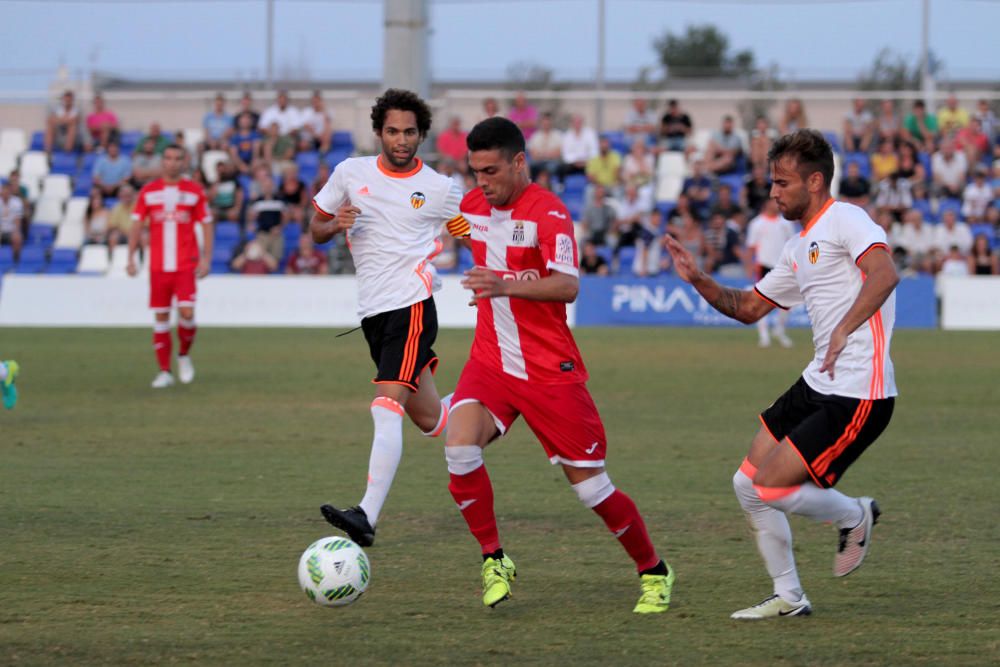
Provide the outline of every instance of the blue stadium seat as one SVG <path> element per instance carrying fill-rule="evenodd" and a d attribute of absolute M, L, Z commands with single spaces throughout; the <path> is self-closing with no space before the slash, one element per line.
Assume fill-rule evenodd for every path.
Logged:
<path fill-rule="evenodd" d="M 937 218 L 934 213 L 930 201 L 927 199 L 915 199 L 913 202 L 913 209 L 919 211 L 926 222 L 932 223 L 937 221 Z"/>
<path fill-rule="evenodd" d="M 938 211 L 938 219 L 940 219 L 946 211 L 954 211 L 961 220 L 961 214 L 962 200 L 955 198 L 943 198 L 939 200 Z"/>
<path fill-rule="evenodd" d="M 355 146 L 351 132 L 347 131 L 334 131 L 331 136 L 331 151 L 336 150 L 346 150 L 349 155 L 354 152 Z"/>
<path fill-rule="evenodd" d="M 836 132 L 827 130 L 822 132 L 823 135 L 836 153 L 842 153 L 843 151 L 840 140 L 839 136 Z"/>
<path fill-rule="evenodd" d="M 604 259 L 608 266 L 611 267 L 613 258 L 613 250 L 610 246 L 606 245 L 600 245 L 596 247 L 596 254 Z"/>
<path fill-rule="evenodd" d="M 46 274 L 61 275 L 76 273 L 76 264 L 55 264 L 50 262 L 44 269 L 42 272 Z"/>
<path fill-rule="evenodd" d="M 30 274 L 40 273 L 46 264 L 45 254 L 46 250 L 43 246 L 27 245 L 22 248 L 15 273 Z"/>
<path fill-rule="evenodd" d="M 576 221 L 581 219 L 584 206 L 584 196 L 583 192 L 573 192 L 565 191 L 561 198 L 571 216 L 572 220 Z"/>
<path fill-rule="evenodd" d="M 986 236 L 989 241 L 991 247 L 993 247 L 997 241 L 996 231 L 992 225 L 987 223 L 978 223 L 970 226 L 970 230 L 973 236 L 974 237 L 981 234 Z"/>
<path fill-rule="evenodd" d="M 51 246 L 55 236 L 55 226 L 36 223 L 30 226 L 28 232 L 27 245 L 39 246 L 43 248 L 47 248 Z"/>
<path fill-rule="evenodd" d="M 665 225 L 676 207 L 676 202 L 672 201 L 663 201 L 657 202 L 656 206 L 660 212 Z"/>
<path fill-rule="evenodd" d="M 122 153 L 127 154 L 133 153 L 138 146 L 138 144 L 143 135 L 143 131 L 125 131 L 121 133 L 119 141 Z"/>
<path fill-rule="evenodd" d="M 846 165 L 852 163 L 858 164 L 859 171 L 860 175 L 867 179 L 871 180 L 871 169 L 870 158 L 866 153 L 860 152 L 854 152 L 847 155 L 845 159 L 845 174 L 846 172 Z"/>
<path fill-rule="evenodd" d="M 623 155 L 627 154 L 630 150 L 627 137 L 623 131 L 607 131 L 602 134 L 602 137 L 608 140 L 613 150 L 617 151 Z"/>
<path fill-rule="evenodd" d="M 13 251 L 12 247 L 8 245 L 0 246 L 0 274 L 12 269 L 14 266 Z"/>
<path fill-rule="evenodd" d="M 924 152 L 918 152 L 918 159 L 923 166 L 926 173 L 926 179 L 928 183 L 932 181 L 933 176 L 932 171 L 932 163 L 931 154 Z"/>
<path fill-rule="evenodd" d="M 36 131 L 32 133 L 30 145 L 28 150 L 35 151 L 44 151 L 44 131 Z"/>
<path fill-rule="evenodd" d="M 586 189 L 588 182 L 587 178 L 585 174 L 567 174 L 563 180 L 564 194 L 573 193 L 578 193 L 582 194 Z"/>
<path fill-rule="evenodd" d="M 72 196 L 81 197 L 88 197 L 93 186 L 92 175 L 88 172 L 81 172 L 74 177 L 73 184 Z"/>
<path fill-rule="evenodd" d="M 232 240 L 238 241 L 241 235 L 239 223 L 231 221 L 222 221 L 215 224 L 215 239 L 217 243 L 221 241 Z"/>
<path fill-rule="evenodd" d="M 293 250 L 297 245 L 303 229 L 297 224 L 293 223 L 286 225 L 283 229 L 283 234 L 286 248 L 286 252 L 290 246 Z"/>
<path fill-rule="evenodd" d="M 250 175 L 246 174 L 241 174 L 236 177 L 243 191 L 245 198 L 248 198 L 250 194 L 250 190 L 253 179 Z"/>
<path fill-rule="evenodd" d="M 636 248 L 633 246 L 626 246 L 619 249 L 618 258 L 618 274 L 629 275 L 632 273 L 632 268 L 636 253 Z"/>
<path fill-rule="evenodd" d="M 51 156 L 51 161 L 50 172 L 54 174 L 62 174 L 72 176 L 77 173 L 78 157 L 76 153 L 56 152 L 54 151 Z"/>
<path fill-rule="evenodd" d="M 91 152 L 89 153 L 85 153 L 81 156 L 79 166 L 80 173 L 86 172 L 84 173 L 90 174 L 93 168 L 93 166 L 99 156 L 97 153 Z"/>
<path fill-rule="evenodd" d="M 727 184 L 730 188 L 733 200 L 738 200 L 741 189 L 742 189 L 744 176 L 741 174 L 724 174 L 717 177 L 719 185 Z"/>
<path fill-rule="evenodd" d="M 342 148 L 333 148 L 324 158 L 324 160 L 331 170 L 346 159 L 351 156 L 353 150 Z"/>
<path fill-rule="evenodd" d="M 47 272 L 54 273 L 52 272 L 66 273 L 75 271 L 78 261 L 78 254 L 76 249 L 68 248 L 54 248 L 52 252 Z M 53 269 L 69 268 L 69 271 L 57 270 Z"/>

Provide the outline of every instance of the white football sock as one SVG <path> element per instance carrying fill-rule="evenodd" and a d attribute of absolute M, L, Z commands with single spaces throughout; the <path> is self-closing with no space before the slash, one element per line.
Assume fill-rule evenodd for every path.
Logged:
<path fill-rule="evenodd" d="M 762 344 L 766 344 L 770 343 L 770 335 L 766 316 L 756 321 L 756 325 L 758 332 L 759 340 Z"/>
<path fill-rule="evenodd" d="M 864 513 L 857 499 L 845 495 L 831 488 L 823 489 L 810 482 L 805 482 L 789 494 L 766 501 L 769 505 L 787 513 L 798 514 L 817 521 L 834 523 L 839 528 L 854 528 L 864 519 Z"/>
<path fill-rule="evenodd" d="M 786 335 L 786 326 L 789 316 L 789 311 L 779 309 L 779 311 L 776 315 L 775 319 L 774 334 L 779 337 Z"/>
<path fill-rule="evenodd" d="M 8 375 L 8 370 L 7 366 L 5 362 L 0 361 L 0 382 L 5 381 Z"/>
<path fill-rule="evenodd" d="M 792 537 L 790 527 L 785 514 L 769 506 L 762 501 L 753 487 L 752 480 L 744 471 L 747 462 L 733 477 L 733 486 L 737 497 L 752 527 L 758 549 L 765 563 L 766 568 L 773 581 L 774 593 L 789 602 L 796 602 L 801 599 L 803 592 L 795 564 L 792 548 Z"/>
<path fill-rule="evenodd" d="M 386 397 L 378 397 L 372 403 L 371 410 L 374 426 L 374 434 L 370 458 L 366 493 L 360 503 L 368 518 L 369 523 L 374 527 L 390 489 L 402 455 L 402 444 L 403 408 L 399 403 Z"/>

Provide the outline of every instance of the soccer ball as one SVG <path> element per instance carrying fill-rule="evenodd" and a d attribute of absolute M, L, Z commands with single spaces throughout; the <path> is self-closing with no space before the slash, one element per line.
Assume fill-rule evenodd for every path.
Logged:
<path fill-rule="evenodd" d="M 298 577 L 300 586 L 310 600 L 322 606 L 342 606 L 354 602 L 366 591 L 370 578 L 370 564 L 367 556 L 361 547 L 346 537 L 333 536 L 320 539 L 309 546 L 301 556 L 298 567 Z"/>

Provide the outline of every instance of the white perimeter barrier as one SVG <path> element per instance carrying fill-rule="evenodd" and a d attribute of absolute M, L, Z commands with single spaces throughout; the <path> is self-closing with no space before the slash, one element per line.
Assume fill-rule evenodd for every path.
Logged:
<path fill-rule="evenodd" d="M 944 330 L 1000 330 L 1000 277 L 978 276 L 938 276 L 938 287 L 941 300 L 941 325 Z"/>

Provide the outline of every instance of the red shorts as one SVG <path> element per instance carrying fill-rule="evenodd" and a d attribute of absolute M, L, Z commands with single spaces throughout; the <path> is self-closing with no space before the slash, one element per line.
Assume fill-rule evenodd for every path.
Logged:
<path fill-rule="evenodd" d="M 552 464 L 563 464 L 579 467 L 602 467 L 606 456 L 606 436 L 599 413 L 584 383 L 556 384 L 541 384 L 519 379 L 470 359 L 463 370 L 454 393 L 451 406 L 452 411 L 463 403 L 480 402 L 491 414 L 501 434 L 505 434 L 518 416 L 523 415 L 526 423 L 540 441 Z"/>
<path fill-rule="evenodd" d="M 189 271 L 167 272 L 150 272 L 150 308 L 159 311 L 169 310 L 172 306 L 172 299 L 176 296 L 178 306 L 194 306 L 196 297 L 196 279 L 194 270 Z"/>

